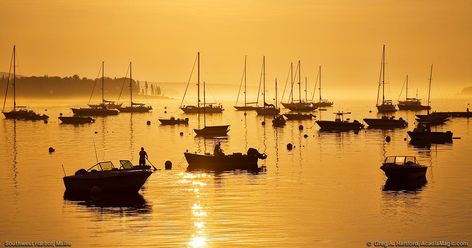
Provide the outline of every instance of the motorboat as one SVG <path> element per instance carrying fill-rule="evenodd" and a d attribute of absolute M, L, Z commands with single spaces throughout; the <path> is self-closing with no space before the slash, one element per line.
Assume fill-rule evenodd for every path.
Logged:
<path fill-rule="evenodd" d="M 408 123 L 402 118 L 401 117 L 397 119 L 396 120 L 394 116 L 389 117 L 384 115 L 380 118 L 364 118 L 363 120 L 367 123 L 369 128 L 404 128 L 408 126 Z"/>
<path fill-rule="evenodd" d="M 420 179 L 424 178 L 427 170 L 427 166 L 422 165 L 418 163 L 416 157 L 412 156 L 389 156 L 385 158 L 385 159 L 380 169 L 384 172 L 388 179 L 392 181 L 408 181 Z"/>
<path fill-rule="evenodd" d="M 452 143 L 452 140 L 453 134 L 451 131 L 441 132 L 435 132 L 431 131 L 431 126 L 429 123 L 419 122 L 417 126 L 413 131 L 409 131 L 407 132 L 411 139 L 411 143 Z"/>
<path fill-rule="evenodd" d="M 71 116 L 62 116 L 62 115 L 57 118 L 60 120 L 61 120 L 62 124 L 81 124 L 94 123 L 95 121 L 96 120 L 91 117 L 87 116 L 75 116 L 77 115 Z"/>
<path fill-rule="evenodd" d="M 188 125 L 189 119 L 190 118 L 179 118 L 171 117 L 167 119 L 163 118 L 160 118 L 159 120 L 161 123 L 161 125 L 177 125 L 181 124 Z"/>
<path fill-rule="evenodd" d="M 344 120 L 343 116 L 347 114 L 350 114 L 350 112 L 338 112 L 334 114 L 336 115 L 336 116 L 334 121 L 328 121 L 320 120 L 316 121 L 322 131 L 348 131 L 352 130 L 357 131 L 365 127 L 363 124 L 356 120 L 352 121 L 352 122 L 348 119 Z"/>
<path fill-rule="evenodd" d="M 215 171 L 220 171 L 243 170 L 255 172 L 261 171 L 261 169 L 258 165 L 258 159 L 265 159 L 267 156 L 258 152 L 256 148 L 248 148 L 247 154 L 237 153 L 230 154 L 226 155 L 222 151 L 215 148 L 215 154 L 204 153 L 206 154 L 201 154 L 185 152 L 184 154 L 187 161 L 189 165 L 186 170 L 192 171 L 196 170 Z"/>
<path fill-rule="evenodd" d="M 62 177 L 67 192 L 81 194 L 79 193 L 88 194 L 99 194 L 107 192 L 114 193 L 136 193 L 143 186 L 147 179 L 152 173 L 149 167 L 137 167 L 132 165 L 130 161 L 126 160 L 122 160 L 120 168 L 115 168 L 111 161 L 99 162 L 87 170 L 83 169 L 78 170 L 74 175 Z"/>
<path fill-rule="evenodd" d="M 283 114 L 287 119 L 288 120 L 310 120 L 316 117 L 316 116 L 312 114 L 294 113 L 285 113 L 287 114 Z"/>

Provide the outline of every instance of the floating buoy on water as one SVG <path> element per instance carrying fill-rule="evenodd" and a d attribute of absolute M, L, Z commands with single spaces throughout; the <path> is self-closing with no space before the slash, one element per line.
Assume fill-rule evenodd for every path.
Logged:
<path fill-rule="evenodd" d="M 167 112 L 168 111 L 164 111 L 165 115 Z"/>
<path fill-rule="evenodd" d="M 48 120 L 44 120 L 44 123 L 47 124 L 48 122 Z"/>
<path fill-rule="evenodd" d="M 247 114 L 245 111 L 244 113 L 245 117 Z"/>
<path fill-rule="evenodd" d="M 293 149 L 293 145 L 290 143 L 288 143 L 287 146 L 287 150 L 292 150 Z"/>
<path fill-rule="evenodd" d="M 405 136 L 404 141 L 407 141 L 407 138 Z"/>
<path fill-rule="evenodd" d="M 147 125 L 151 125 L 151 121 L 148 120 L 147 123 Z"/>
<path fill-rule="evenodd" d="M 96 132 L 95 130 L 95 134 L 98 134 L 97 130 Z"/>
<path fill-rule="evenodd" d="M 308 138 L 308 135 L 306 134 L 305 133 L 304 138 Z"/>
<path fill-rule="evenodd" d="M 164 109 L 167 109 L 167 106 L 164 106 Z"/>
<path fill-rule="evenodd" d="M 172 162 L 168 160 L 165 162 L 165 169 L 167 170 L 171 170 L 172 168 Z"/>
<path fill-rule="evenodd" d="M 49 153 L 51 153 L 55 152 L 55 149 L 53 147 L 49 147 L 48 149 Z"/>
<path fill-rule="evenodd" d="M 303 125 L 299 125 L 299 130 L 303 130 L 304 129 Z"/>
<path fill-rule="evenodd" d="M 385 142 L 390 142 L 391 141 L 391 137 L 390 136 L 386 136 L 385 140 L 387 141 Z"/>
<path fill-rule="evenodd" d="M 369 113 L 372 113 L 372 110 L 369 110 Z"/>
<path fill-rule="evenodd" d="M 180 136 L 183 136 L 184 133 L 182 132 L 180 132 Z"/>
<path fill-rule="evenodd" d="M 262 123 L 263 127 L 265 125 L 265 121 L 262 121 L 261 125 Z"/>

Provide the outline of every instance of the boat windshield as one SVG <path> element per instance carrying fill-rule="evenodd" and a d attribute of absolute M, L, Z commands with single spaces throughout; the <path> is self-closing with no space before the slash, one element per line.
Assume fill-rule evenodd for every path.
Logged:
<path fill-rule="evenodd" d="M 133 163 L 132 165 L 131 161 L 127 160 L 120 160 L 121 167 L 124 169 L 133 169 Z"/>
<path fill-rule="evenodd" d="M 115 168 L 112 162 L 111 161 L 108 161 L 104 162 L 100 162 L 96 164 L 87 170 L 90 171 L 106 171 L 113 170 Z"/>
<path fill-rule="evenodd" d="M 416 164 L 417 162 L 416 157 L 412 156 L 389 156 L 385 159 L 384 163 L 389 164 L 401 165 Z"/>

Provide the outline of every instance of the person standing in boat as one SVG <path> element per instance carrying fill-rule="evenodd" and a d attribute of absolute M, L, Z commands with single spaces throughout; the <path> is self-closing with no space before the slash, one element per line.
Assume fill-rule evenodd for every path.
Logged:
<path fill-rule="evenodd" d="M 147 152 L 143 149 L 145 148 L 141 147 L 141 151 L 139 153 L 139 166 L 145 166 L 146 164 L 146 159 L 148 159 L 148 157 Z"/>

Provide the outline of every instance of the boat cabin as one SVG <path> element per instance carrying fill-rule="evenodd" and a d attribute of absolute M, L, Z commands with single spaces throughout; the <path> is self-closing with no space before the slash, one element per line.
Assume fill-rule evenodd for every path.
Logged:
<path fill-rule="evenodd" d="M 383 164 L 386 165 L 395 165 L 399 166 L 412 165 L 419 165 L 415 156 L 387 156 L 385 159 Z"/>

